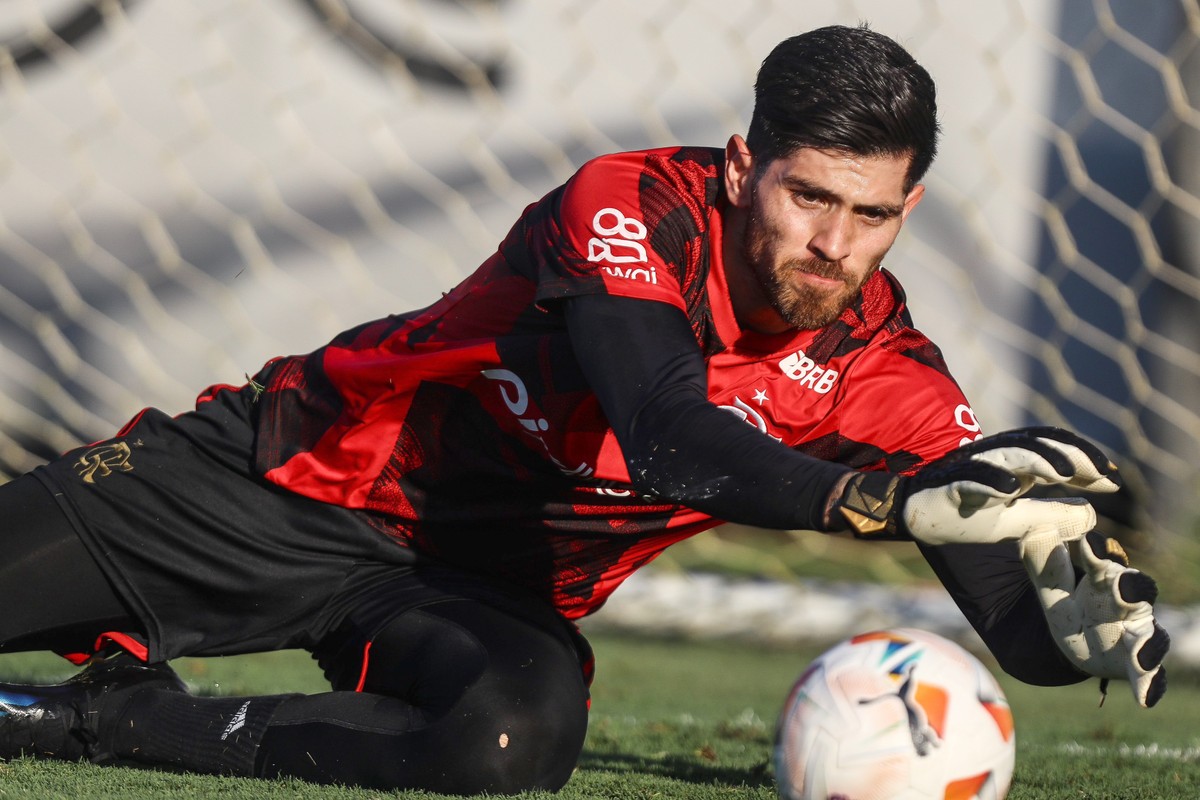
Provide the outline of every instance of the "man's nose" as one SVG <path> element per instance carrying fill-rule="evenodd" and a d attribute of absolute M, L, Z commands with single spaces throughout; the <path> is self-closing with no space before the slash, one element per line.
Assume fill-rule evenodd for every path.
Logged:
<path fill-rule="evenodd" d="M 826 215 L 820 222 L 809 243 L 809 249 L 817 256 L 823 260 L 833 262 L 841 261 L 850 255 L 853 236 L 852 221 L 848 219 L 846 215 L 835 211 Z"/>

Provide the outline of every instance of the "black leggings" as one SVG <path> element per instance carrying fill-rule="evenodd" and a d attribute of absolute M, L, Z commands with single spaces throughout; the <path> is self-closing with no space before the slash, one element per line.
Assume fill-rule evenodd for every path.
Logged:
<path fill-rule="evenodd" d="M 272 717 L 259 751 L 256 774 L 264 777 L 293 776 L 321 783 L 338 782 L 378 788 L 417 788 L 450 794 L 511 793 L 534 789 L 556 790 L 568 781 L 582 748 L 587 726 L 587 693 L 576 653 L 568 640 L 512 614 L 469 599 L 440 602 L 402 613 L 373 638 L 362 691 L 296 697 L 284 702 Z"/>
<path fill-rule="evenodd" d="M 139 627 L 50 494 L 36 478 L 26 475 L 0 486 L 2 545 L 0 552 L 0 610 L 0 652 L 48 650 L 60 653 L 91 652 L 98 634 L 108 631 L 134 631 Z"/>
<path fill-rule="evenodd" d="M 251 774 L 389 789 L 411 788 L 458 794 L 503 793 L 562 787 L 574 768 L 586 734 L 588 694 L 575 645 L 548 609 L 541 619 L 464 597 L 430 603 L 383 620 L 358 647 L 338 647 L 322 662 L 335 690 L 324 694 L 288 697 L 270 717 Z M 0 506 L 5 512 L 0 580 L 0 651 L 49 650 L 61 653 L 91 651 L 98 635 L 108 631 L 144 633 L 40 481 L 26 475 L 0 487 Z M 153 742 L 191 738 L 179 719 L 151 715 L 138 721 L 140 729 Z M 188 765 L 187 747 L 169 760 L 175 766 L 210 771 L 207 760 Z"/>

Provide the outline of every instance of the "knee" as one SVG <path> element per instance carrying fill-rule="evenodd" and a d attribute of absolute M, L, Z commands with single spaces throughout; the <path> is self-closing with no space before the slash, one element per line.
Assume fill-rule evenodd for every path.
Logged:
<path fill-rule="evenodd" d="M 457 710 L 446 728 L 447 737 L 439 750 L 454 753 L 459 780 L 448 791 L 463 794 L 514 794 L 529 791 L 557 791 L 563 787 L 573 772 L 583 746 L 587 727 L 586 696 L 581 696 L 568 703 L 525 702 L 518 700 L 485 708 Z"/>
<path fill-rule="evenodd" d="M 369 691 L 401 698 L 419 710 L 426 724 L 397 741 L 410 755 L 382 768 L 398 772 L 396 786 L 413 786 L 449 794 L 509 794 L 532 790 L 557 790 L 567 782 L 578 760 L 586 734 L 588 692 L 575 649 L 565 638 L 516 616 L 476 603 L 445 603 L 406 614 L 377 637 L 380 658 L 372 663 L 363 687 Z"/>

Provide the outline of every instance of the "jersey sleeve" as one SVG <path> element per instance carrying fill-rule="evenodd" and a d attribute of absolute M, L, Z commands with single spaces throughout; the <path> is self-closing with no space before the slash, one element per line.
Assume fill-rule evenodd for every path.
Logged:
<path fill-rule="evenodd" d="M 546 209 L 530 231 L 529 248 L 535 255 L 539 304 L 587 294 L 603 294 L 662 302 L 686 309 L 680 286 L 681 266 L 686 260 L 684 239 L 671 233 L 678 216 L 669 211 L 691 203 L 686 191 L 662 175 L 655 175 L 644 153 L 628 153 L 602 157 L 585 164 L 546 204 Z"/>

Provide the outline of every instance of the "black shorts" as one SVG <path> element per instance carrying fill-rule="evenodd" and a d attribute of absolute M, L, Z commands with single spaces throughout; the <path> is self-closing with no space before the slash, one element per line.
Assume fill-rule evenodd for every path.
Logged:
<path fill-rule="evenodd" d="M 145 626 L 151 661 L 296 648 L 327 652 L 352 647 L 404 611 L 441 600 L 463 598 L 483 601 L 571 635 L 575 630 L 549 606 L 515 587 L 433 563 L 371 526 L 365 513 L 318 502 L 281 489 L 253 473 L 254 391 L 222 390 L 194 411 L 173 418 L 153 408 L 142 413 L 115 438 L 75 450 L 36 470 L 120 595 Z"/>

